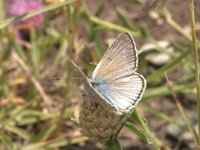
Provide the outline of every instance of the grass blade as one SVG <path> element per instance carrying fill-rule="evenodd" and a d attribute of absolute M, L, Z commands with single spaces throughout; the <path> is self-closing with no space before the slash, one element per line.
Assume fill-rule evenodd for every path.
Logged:
<path fill-rule="evenodd" d="M 149 143 L 152 143 L 154 147 L 155 150 L 160 150 L 160 146 L 158 145 L 158 141 L 151 132 L 148 127 L 147 123 L 142 115 L 138 113 L 138 112 L 135 108 L 136 113 L 138 116 L 139 120 L 141 124 L 144 129 L 144 131 L 148 137 L 149 141 Z"/>
<path fill-rule="evenodd" d="M 199 61 L 198 63 L 199 59 L 198 52 L 197 41 L 196 32 L 195 21 L 194 6 L 194 2 L 193 0 L 189 0 L 190 10 L 191 27 L 192 33 L 192 43 L 193 49 L 192 47 L 193 51 L 195 68 L 196 80 L 197 97 L 197 104 L 198 120 L 198 129 L 199 135 L 198 135 L 199 137 L 198 138 L 200 139 L 200 76 L 199 78 L 200 73 L 199 66 Z M 199 149 L 200 147 L 200 140 L 199 141 Z"/>
<path fill-rule="evenodd" d="M 170 71 L 174 69 L 176 65 L 180 63 L 182 59 L 183 59 L 187 56 L 190 51 L 186 51 L 186 52 L 182 54 L 178 57 L 169 63 L 165 65 L 156 71 L 154 72 L 146 78 L 147 82 L 151 82 L 156 80 L 157 79 L 158 79 L 162 76 L 164 76 L 164 73 L 168 71 Z"/>
<path fill-rule="evenodd" d="M 161 96 L 166 96 L 171 95 L 171 93 L 168 89 L 168 88 L 164 86 L 161 86 L 157 87 L 153 87 L 146 89 L 145 94 L 144 92 L 143 100 L 152 100 L 149 98 L 153 98 Z M 181 85 L 177 86 L 177 85 L 173 87 L 173 90 L 177 93 L 194 93 L 195 87 L 195 85 L 193 84 L 189 85 Z"/>
<path fill-rule="evenodd" d="M 5 127 L 5 130 L 12 132 L 16 134 L 20 137 L 24 139 L 29 141 L 31 139 L 32 135 L 33 134 L 31 134 L 28 132 L 27 132 L 24 130 L 15 126 L 7 125 L 3 126 Z"/>
<path fill-rule="evenodd" d="M 172 87 L 169 80 L 168 79 L 167 74 L 166 77 L 168 84 L 170 90 L 174 100 L 175 100 L 177 106 L 187 126 L 189 130 L 192 135 L 196 145 L 199 145 L 200 144 L 200 140 L 197 133 L 196 132 L 192 123 L 186 112 L 184 108 L 177 97 L 173 91 Z"/>
<path fill-rule="evenodd" d="M 135 37 L 141 36 L 140 33 L 141 32 L 131 30 L 131 29 L 126 28 L 122 26 L 117 25 L 110 22 L 106 21 L 94 16 L 88 16 L 89 21 L 91 21 L 91 22 L 99 25 L 105 28 L 115 30 L 121 32 L 128 32 L 134 36 Z"/>
<path fill-rule="evenodd" d="M 125 126 L 130 130 L 136 134 L 136 135 L 142 139 L 147 142 L 149 141 L 145 133 L 143 132 L 145 131 L 140 130 L 132 124 L 130 122 L 126 122 Z"/>
<path fill-rule="evenodd" d="M 53 10 L 60 7 L 64 6 L 70 3 L 74 2 L 74 0 L 69 0 L 59 3 L 53 4 L 43 7 L 43 8 L 32 11 L 23 15 L 22 15 L 15 17 L 10 18 L 3 21 L 2 22 L 1 24 L 0 22 L 0 29 L 1 29 L 7 26 L 12 23 L 19 21 L 22 21 L 30 18 L 41 13 L 47 12 L 48 11 Z"/>
<path fill-rule="evenodd" d="M 117 137 L 113 137 L 115 138 L 110 139 L 106 144 L 105 150 L 123 150 L 121 146 Z"/>

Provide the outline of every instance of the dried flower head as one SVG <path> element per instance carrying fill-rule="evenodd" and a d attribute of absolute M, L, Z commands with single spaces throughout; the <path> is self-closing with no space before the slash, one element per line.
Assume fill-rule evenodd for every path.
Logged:
<path fill-rule="evenodd" d="M 114 112 L 111 112 L 106 109 L 100 105 L 91 100 L 89 97 L 83 96 L 84 102 L 83 109 L 80 115 L 80 122 L 81 130 L 83 134 L 89 137 L 102 139 L 105 138 L 109 138 L 117 134 L 120 128 L 121 115 L 118 114 Z"/>

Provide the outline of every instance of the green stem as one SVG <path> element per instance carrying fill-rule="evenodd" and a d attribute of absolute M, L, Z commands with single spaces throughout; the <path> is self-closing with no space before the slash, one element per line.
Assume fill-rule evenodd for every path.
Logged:
<path fill-rule="evenodd" d="M 169 12 L 165 11 L 163 15 L 164 15 L 164 17 L 169 25 L 172 27 L 181 34 L 187 39 L 190 41 L 192 40 L 190 35 L 175 21 L 173 20 Z"/>
<path fill-rule="evenodd" d="M 146 132 L 147 135 L 149 140 L 150 140 L 150 143 L 151 141 L 153 145 L 155 150 L 160 150 L 160 146 L 158 144 L 157 140 L 153 134 L 151 132 L 148 127 L 146 122 L 144 120 L 141 114 L 139 113 L 138 112 L 135 108 L 136 113 L 138 116 L 138 118 L 140 122 L 143 127 L 145 132 Z"/>
<path fill-rule="evenodd" d="M 0 20 L 1 22 L 4 18 L 4 1 L 2 0 L 0 0 Z"/>
<path fill-rule="evenodd" d="M 121 128 L 119 130 L 118 134 L 116 136 L 118 135 L 122 128 L 125 124 L 128 119 L 134 111 L 136 111 L 137 117 L 139 120 L 139 121 L 144 129 L 144 130 L 148 137 L 147 136 L 147 140 L 149 140 L 149 143 L 152 143 L 154 147 L 155 150 L 160 150 L 160 147 L 157 142 L 158 141 L 151 132 L 148 127 L 147 123 L 145 122 L 143 117 L 141 117 L 143 116 L 139 114 L 136 109 L 132 109 L 130 113 L 126 114 L 122 119 L 121 124 Z"/>
<path fill-rule="evenodd" d="M 108 142 L 106 142 L 105 146 L 105 150 L 123 150 L 118 139 L 118 137 L 114 136 L 116 137 L 111 138 Z"/>
<path fill-rule="evenodd" d="M 68 56 L 69 54 L 70 58 L 74 58 L 73 57 L 75 50 L 75 41 L 74 41 L 76 25 L 77 17 L 77 8 L 76 8 L 74 3 L 70 3 L 72 4 L 67 5 L 67 9 L 68 21 L 68 41 L 69 49 Z"/>
<path fill-rule="evenodd" d="M 94 16 L 87 16 L 89 17 L 89 21 L 91 21 L 91 22 L 99 25 L 105 28 L 114 30 L 122 32 L 128 32 L 135 36 L 136 37 L 141 36 L 139 32 L 135 31 L 132 30 L 119 25 L 114 24 L 110 22 L 106 21 Z"/>
<path fill-rule="evenodd" d="M 197 97 L 197 103 L 198 119 L 198 123 L 199 137 L 200 139 L 200 81 L 199 74 L 198 59 L 199 58 L 198 55 L 197 43 L 195 27 L 195 21 L 194 6 L 194 2 L 193 0 L 189 0 L 190 10 L 191 27 L 192 31 L 192 44 L 193 48 L 192 48 L 193 50 L 195 63 L 195 67 L 196 81 Z M 199 145 L 200 147 L 200 143 L 198 143 Z"/>

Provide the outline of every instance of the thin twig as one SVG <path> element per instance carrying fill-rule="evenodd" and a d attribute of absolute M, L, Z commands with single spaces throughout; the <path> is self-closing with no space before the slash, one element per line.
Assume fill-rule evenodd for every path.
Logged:
<path fill-rule="evenodd" d="M 52 109 L 51 108 L 51 106 L 50 99 L 44 91 L 42 87 L 36 78 L 34 77 L 29 69 L 25 63 L 15 51 L 13 51 L 13 55 L 14 57 L 17 61 L 27 74 L 28 75 L 35 86 L 38 92 L 41 96 L 43 98 L 44 102 L 47 107 L 48 110 Z"/>
<path fill-rule="evenodd" d="M 171 92 L 172 96 L 175 101 L 178 108 L 181 114 L 181 115 L 183 118 L 189 130 L 192 135 L 196 145 L 198 147 L 200 141 L 198 137 L 198 135 L 196 131 L 197 130 L 195 130 L 190 118 L 188 116 L 184 108 L 180 102 L 180 101 L 174 92 L 172 88 L 172 85 L 168 78 L 167 74 L 165 72 L 165 76 L 168 84 L 169 89 Z"/>

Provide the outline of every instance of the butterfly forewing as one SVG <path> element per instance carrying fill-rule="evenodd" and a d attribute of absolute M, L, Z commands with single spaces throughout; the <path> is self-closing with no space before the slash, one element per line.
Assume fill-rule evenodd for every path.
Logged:
<path fill-rule="evenodd" d="M 127 75 L 132 73 L 133 72 L 137 69 L 137 58 L 136 47 L 134 41 L 132 37 L 129 33 L 125 33 L 120 36 L 117 39 L 110 47 L 106 52 L 100 62 L 95 69 L 92 75 L 92 79 L 95 80 L 102 80 L 110 82 L 111 80 L 119 77 L 125 74 Z"/>

